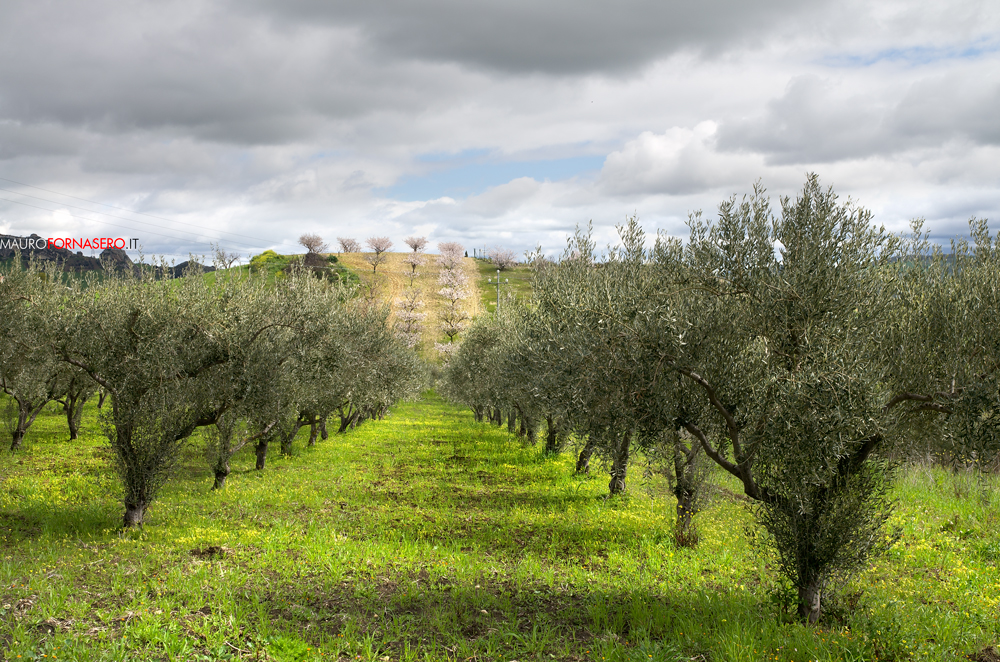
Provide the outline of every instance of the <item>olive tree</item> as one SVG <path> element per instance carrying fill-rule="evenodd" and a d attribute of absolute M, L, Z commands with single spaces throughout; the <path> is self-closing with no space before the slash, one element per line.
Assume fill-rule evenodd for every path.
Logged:
<path fill-rule="evenodd" d="M 897 301 L 886 290 L 898 255 L 898 238 L 871 224 L 871 214 L 851 203 L 841 204 L 831 189 L 823 190 L 815 176 L 810 176 L 798 198 L 781 200 L 781 215 L 774 215 L 762 187 L 740 201 L 733 197 L 720 205 L 718 220 L 712 224 L 693 217 L 686 257 L 694 288 L 687 293 L 696 315 L 668 328 L 676 335 L 702 327 L 663 360 L 702 394 L 703 410 L 682 422 L 716 463 L 740 481 L 779 556 L 781 568 L 798 590 L 800 616 L 814 623 L 820 618 L 822 589 L 835 577 L 859 568 L 886 543 L 885 525 L 893 505 L 887 495 L 891 467 L 876 453 L 892 440 L 886 416 L 895 379 L 886 347 Z"/>
<path fill-rule="evenodd" d="M 900 384 L 890 404 L 912 435 L 915 425 L 931 425 L 935 442 L 933 450 L 951 465 L 981 469 L 996 463 L 1000 455 L 1000 385 L 997 378 L 1000 367 L 1000 336 L 996 332 L 996 312 L 1000 304 L 1000 244 L 990 235 L 986 220 L 972 218 L 969 239 L 953 240 L 950 255 L 930 246 L 922 221 L 914 221 L 911 237 L 893 278 L 894 296 L 899 302 L 899 322 L 892 339 L 890 356 Z"/>
<path fill-rule="evenodd" d="M 598 452 L 610 463 L 610 494 L 625 492 L 628 468 L 634 444 L 650 426 L 663 425 L 659 420 L 650 423 L 651 385 L 661 365 L 650 355 L 650 348 L 641 343 L 642 333 L 649 327 L 652 298 L 663 282 L 650 266 L 641 229 L 634 218 L 619 229 L 623 245 L 612 250 L 600 261 L 588 232 L 579 232 L 572 238 L 560 264 L 539 270 L 534 280 L 540 325 L 527 362 L 545 365 L 536 387 L 538 400 L 548 402 L 547 410 L 561 413 L 565 422 L 588 440 L 578 459 L 578 471 L 588 471 L 591 454 Z"/>
<path fill-rule="evenodd" d="M 0 273 L 0 334 L 5 340 L 0 346 L 0 389 L 10 397 L 2 412 L 4 424 L 11 436 L 10 450 L 15 451 L 21 447 L 26 433 L 46 404 L 63 396 L 68 386 L 68 372 L 58 363 L 49 343 L 59 327 L 55 322 L 62 297 L 66 296 L 67 290 L 62 284 L 55 264 L 44 268 L 33 260 L 23 267 L 18 254 L 12 263 Z"/>
<path fill-rule="evenodd" d="M 74 366 L 63 364 L 61 378 L 64 384 L 61 395 L 57 400 L 62 406 L 67 419 L 67 424 L 71 441 L 78 438 L 84 405 L 97 390 L 97 385 L 85 372 Z"/>
<path fill-rule="evenodd" d="M 530 380 L 522 380 L 513 365 L 521 344 L 530 311 L 513 303 L 494 315 L 482 315 L 475 320 L 464 340 L 447 365 L 441 391 L 452 400 L 469 406 L 476 420 L 481 421 L 488 417 L 493 423 L 500 424 L 503 412 L 507 413 L 508 429 L 534 442 L 538 415 L 531 396 Z M 518 419 L 522 424 L 517 428 Z"/>
<path fill-rule="evenodd" d="M 178 458 L 181 447 L 197 427 L 214 424 L 232 403 L 219 396 L 220 387 L 234 379 L 226 364 L 246 354 L 265 335 L 295 326 L 297 312 L 267 288 L 265 278 L 217 278 L 210 284 L 200 277 L 154 280 L 152 270 L 135 275 L 125 274 L 107 279 L 102 285 L 89 288 L 68 303 L 54 347 L 61 360 L 84 371 L 111 395 L 111 407 L 102 411 L 101 422 L 114 458 L 114 467 L 122 483 L 125 511 L 123 522 L 126 527 L 141 525 L 147 510 Z M 314 288 L 313 279 L 291 278 L 285 287 Z"/>

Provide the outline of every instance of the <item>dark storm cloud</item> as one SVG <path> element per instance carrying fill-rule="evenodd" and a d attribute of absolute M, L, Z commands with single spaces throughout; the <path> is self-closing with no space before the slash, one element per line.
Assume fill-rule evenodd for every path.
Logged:
<path fill-rule="evenodd" d="M 237 0 L 232 7 L 238 12 L 252 6 L 271 16 L 283 16 L 293 21 L 356 25 L 378 51 L 402 57 L 448 61 L 511 73 L 584 74 L 594 72 L 618 72 L 635 68 L 681 49 L 692 49 L 710 56 L 755 41 L 778 23 L 827 3 L 812 3 L 810 8 L 792 0 L 764 0 L 752 3 L 729 0 L 690 2 L 683 0 L 625 0 L 615 3 L 573 0 L 521 0 L 456 2 L 452 0 L 392 0 L 388 2 L 305 0 L 291 0 L 281 3 Z"/>
<path fill-rule="evenodd" d="M 377 110 L 413 112 L 449 96 L 448 84 L 428 71 L 415 71 L 404 62 L 389 67 L 373 62 L 354 28 L 341 26 L 275 25 L 268 17 L 230 12 L 221 4 L 186 2 L 150 3 L 124 7 L 115 1 L 80 3 L 0 3 L 0 119 L 15 120 L 26 126 L 42 122 L 83 127 L 106 134 L 155 129 L 205 140 L 246 144 L 280 144 L 313 137 L 331 122 L 360 117 Z"/>
<path fill-rule="evenodd" d="M 84 127 L 103 134 L 155 129 L 209 141 L 265 145 L 310 139 L 339 125 L 378 112 L 414 114 L 474 95 L 487 79 L 472 84 L 459 73 L 483 68 L 508 72 L 542 72 L 556 75 L 616 71 L 636 68 L 683 48 L 713 54 L 747 43 L 799 5 L 791 0 L 770 0 L 753 4 L 716 0 L 700 3 L 635 0 L 616 4 L 568 2 L 486 2 L 402 1 L 387 3 L 351 2 L 218 2 L 187 0 L 125 5 L 107 0 L 83 3 L 0 2 L 0 119 Z"/>

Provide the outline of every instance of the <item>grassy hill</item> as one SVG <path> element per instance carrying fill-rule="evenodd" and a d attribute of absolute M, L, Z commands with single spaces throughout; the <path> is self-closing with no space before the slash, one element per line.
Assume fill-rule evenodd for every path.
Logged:
<path fill-rule="evenodd" d="M 589 660 L 600 661 L 927 660 L 990 659 L 984 649 L 1000 641 L 1000 480 L 994 476 L 979 484 L 969 476 L 920 467 L 906 470 L 894 493 L 900 506 L 892 522 L 903 534 L 893 549 L 829 601 L 831 609 L 818 628 L 796 623 L 791 589 L 776 574 L 772 557 L 753 555 L 744 531 L 750 517 L 731 480 L 713 473 L 712 498 L 698 517 L 702 543 L 692 550 L 672 545 L 674 502 L 663 479 L 634 464 L 628 496 L 607 500 L 607 476 L 596 468 L 590 477 L 573 476 L 571 454 L 550 457 L 428 393 L 421 401 L 396 406 L 389 417 L 306 448 L 301 436 L 293 453 L 256 473 L 249 449 L 237 457 L 226 490 L 214 493 L 198 437 L 187 448 L 175 478 L 149 510 L 144 530 L 120 532 L 121 507 L 93 407 L 87 409 L 83 437 L 71 443 L 56 407 L 48 407 L 30 432 L 24 453 L 0 455 L 0 658 L 7 660 Z"/>
<path fill-rule="evenodd" d="M 363 285 L 371 284 L 373 278 L 378 282 L 378 300 L 392 304 L 395 313 L 395 302 L 401 297 L 404 289 L 410 287 L 410 280 L 407 275 L 412 269 L 403 261 L 407 253 L 387 253 L 387 262 L 379 267 L 375 275 L 363 253 L 336 254 L 340 263 L 357 275 Z M 420 292 L 425 305 L 424 311 L 427 315 L 424 326 L 420 348 L 422 355 L 433 360 L 437 357 L 433 347 L 434 343 L 447 340 L 438 330 L 438 320 L 446 302 L 438 293 L 441 287 L 437 282 L 441 269 L 434 255 L 426 255 L 426 264 L 418 269 L 419 277 L 414 280 L 414 285 Z M 480 313 L 480 293 L 482 287 L 474 259 L 464 258 L 461 267 L 468 278 L 471 294 L 465 305 L 465 309 L 470 318 Z"/>
<path fill-rule="evenodd" d="M 501 301 L 506 293 L 511 293 L 519 300 L 531 299 L 532 291 L 531 283 L 532 273 L 530 266 L 519 266 L 499 272 Z M 495 312 L 497 301 L 497 291 L 496 287 L 497 271 L 495 266 L 487 260 L 480 259 L 475 261 L 479 272 L 480 294 L 480 300 L 484 311 Z M 488 283 L 488 279 L 493 279 L 492 283 Z"/>

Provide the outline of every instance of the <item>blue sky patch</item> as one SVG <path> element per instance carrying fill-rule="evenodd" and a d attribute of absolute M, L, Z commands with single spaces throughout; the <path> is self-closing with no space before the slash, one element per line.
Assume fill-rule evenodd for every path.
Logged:
<path fill-rule="evenodd" d="M 967 59 L 974 59 L 1000 51 L 1000 40 L 993 38 L 983 38 L 962 46 L 915 46 L 903 48 L 891 48 L 867 54 L 845 54 L 831 55 L 820 59 L 823 65 L 839 67 L 866 67 L 882 62 L 893 62 L 918 66 L 946 60 Z"/>
<path fill-rule="evenodd" d="M 505 161 L 491 157 L 488 150 L 466 150 L 458 154 L 441 155 L 431 154 L 418 156 L 417 161 L 428 166 L 423 173 L 405 176 L 391 186 L 376 191 L 397 200 L 428 200 L 446 196 L 459 199 L 479 194 L 492 187 L 497 186 L 518 178 L 529 177 L 539 181 L 555 181 L 594 174 L 603 166 L 605 155 L 590 155 L 553 159 Z"/>

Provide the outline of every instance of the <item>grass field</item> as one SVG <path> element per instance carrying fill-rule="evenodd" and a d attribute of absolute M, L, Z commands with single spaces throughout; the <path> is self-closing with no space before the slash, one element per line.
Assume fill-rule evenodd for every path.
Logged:
<path fill-rule="evenodd" d="M 94 407 L 88 408 L 83 438 L 71 443 L 56 408 L 47 409 L 29 433 L 23 453 L 0 455 L 0 655 L 5 660 L 637 660 L 924 660 L 991 659 L 987 648 L 1000 640 L 1000 485 L 921 466 L 904 471 L 897 487 L 899 508 L 892 522 L 904 533 L 890 553 L 828 601 L 830 610 L 819 628 L 796 623 L 792 595 L 766 555 L 751 554 L 744 531 L 750 519 L 732 484 L 713 476 L 712 498 L 698 518 L 702 540 L 696 550 L 676 549 L 671 541 L 673 503 L 662 480 L 633 466 L 628 496 L 606 500 L 606 474 L 574 477 L 571 453 L 551 458 L 428 393 L 420 401 L 396 406 L 389 417 L 298 451 L 255 473 L 250 454 L 238 456 L 226 490 L 213 493 L 198 438 L 189 445 L 175 476 L 149 510 L 144 530 L 121 532 L 117 484 L 110 475 Z"/>
<path fill-rule="evenodd" d="M 531 282 L 532 272 L 529 266 L 520 265 L 501 272 L 499 277 L 501 282 L 500 289 L 501 301 L 507 293 L 513 294 L 519 300 L 530 299 L 532 294 Z M 475 261 L 479 274 L 479 290 L 483 311 L 492 312 L 496 311 L 497 297 L 496 281 L 497 275 L 495 266 L 487 260 L 480 259 Z M 493 284 L 487 281 L 492 278 Z"/>

